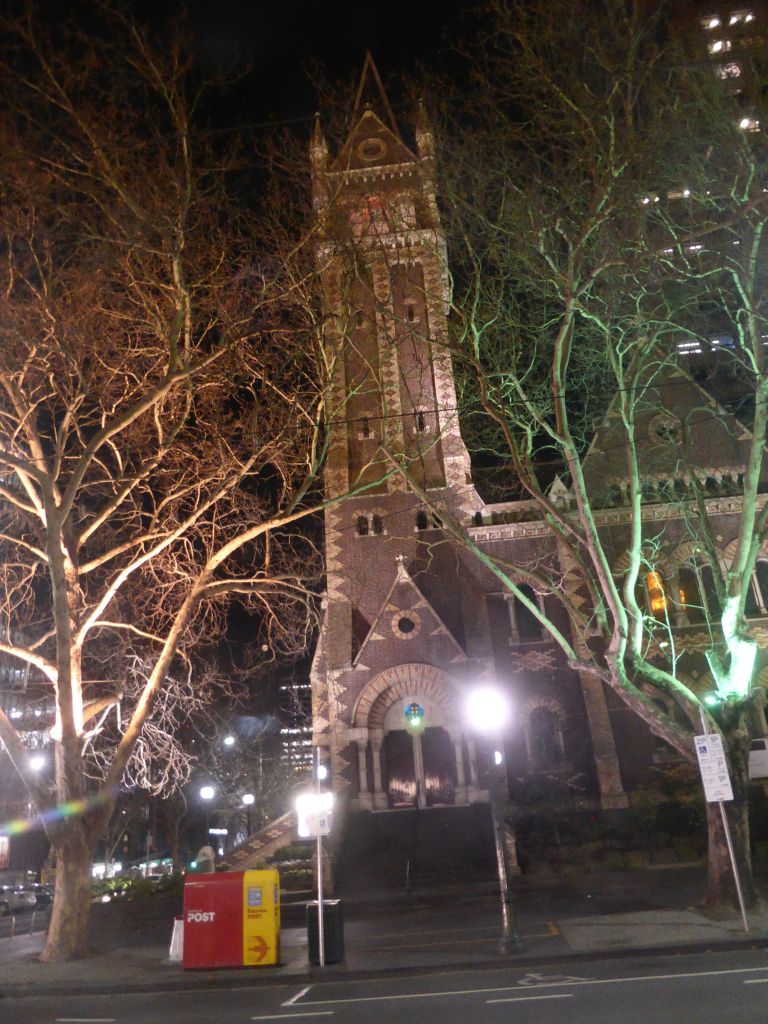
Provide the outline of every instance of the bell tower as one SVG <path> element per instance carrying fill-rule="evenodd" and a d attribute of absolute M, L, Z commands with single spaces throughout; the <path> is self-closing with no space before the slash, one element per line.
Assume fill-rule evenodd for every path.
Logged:
<path fill-rule="evenodd" d="M 436 199 L 433 139 L 421 108 L 415 124 L 415 152 L 403 141 L 372 58 L 367 54 L 357 93 L 351 131 L 336 157 L 331 159 L 318 119 L 311 144 L 314 203 L 320 227 L 318 260 L 323 276 L 326 312 L 326 333 L 336 365 L 331 421 L 331 452 L 326 484 L 331 496 L 361 485 L 382 495 L 406 488 L 401 478 L 386 474 L 392 469 L 380 448 L 405 456 L 418 482 L 429 489 L 469 484 L 469 458 L 459 432 L 447 330 L 448 292 L 445 243 L 440 227 Z"/>
<path fill-rule="evenodd" d="M 316 258 L 323 286 L 325 344 L 332 371 L 327 406 L 329 445 L 325 482 L 327 496 L 352 495 L 325 513 L 326 591 L 322 628 L 312 671 L 314 744 L 324 748 L 331 763 L 335 790 L 349 790 L 360 806 L 385 806 L 381 745 L 397 711 L 365 717 L 359 704 L 375 676 L 390 681 L 378 701 L 389 708 L 400 700 L 398 666 L 415 662 L 449 674 L 468 657 L 456 636 L 467 636 L 470 649 L 482 631 L 464 621 L 483 603 L 465 595 L 458 583 L 458 560 L 435 516 L 409 488 L 407 481 L 394 469 L 392 456 L 404 460 L 420 486 L 428 490 L 435 503 L 466 522 L 481 504 L 470 479 L 470 459 L 460 433 L 448 334 L 449 292 L 445 241 L 440 224 L 436 196 L 433 138 L 422 109 L 417 112 L 411 146 L 401 134 L 371 56 L 367 54 L 356 97 L 350 129 L 342 145 L 332 154 L 317 119 L 310 148 L 317 235 Z M 435 720 L 450 721 L 450 681 L 435 690 Z"/>

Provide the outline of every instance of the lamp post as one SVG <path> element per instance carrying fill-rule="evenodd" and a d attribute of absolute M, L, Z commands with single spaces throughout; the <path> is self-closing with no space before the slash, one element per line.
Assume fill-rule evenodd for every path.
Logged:
<path fill-rule="evenodd" d="M 246 809 L 246 818 L 247 836 L 251 837 L 251 806 L 255 803 L 255 798 L 254 794 L 247 792 L 242 795 L 242 804 Z"/>
<path fill-rule="evenodd" d="M 494 751 L 488 771 L 490 807 L 496 855 L 503 926 L 501 946 L 503 952 L 520 951 L 524 948 L 518 933 L 509 882 L 509 863 L 505 832 L 505 824 L 499 778 L 499 768 L 503 761 L 501 738 L 510 716 L 510 706 L 506 697 L 498 688 L 487 686 L 474 688 L 469 694 L 466 703 L 466 716 L 471 728 L 489 740 Z"/>
<path fill-rule="evenodd" d="M 209 843 L 209 830 L 210 826 L 209 817 L 209 806 L 215 795 L 215 790 L 213 786 L 209 785 L 205 785 L 200 788 L 199 795 L 204 802 L 205 812 L 205 844 Z"/>

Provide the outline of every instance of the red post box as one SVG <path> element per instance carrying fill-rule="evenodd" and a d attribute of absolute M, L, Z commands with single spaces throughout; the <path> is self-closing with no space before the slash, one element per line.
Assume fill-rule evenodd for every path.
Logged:
<path fill-rule="evenodd" d="M 183 965 L 185 969 L 270 965 L 279 962 L 279 876 L 276 870 L 189 875 L 184 890 L 184 942 Z"/>

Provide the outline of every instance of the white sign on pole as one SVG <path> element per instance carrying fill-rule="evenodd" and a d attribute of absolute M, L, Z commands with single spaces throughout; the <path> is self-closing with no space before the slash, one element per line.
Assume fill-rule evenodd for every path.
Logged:
<path fill-rule="evenodd" d="M 298 820 L 298 835 L 302 838 L 316 837 L 330 834 L 332 828 L 333 818 L 334 795 L 331 791 L 322 793 L 310 793 L 302 794 L 297 798 L 295 803 Z"/>
<path fill-rule="evenodd" d="M 707 734 L 694 737 L 701 776 L 707 802 L 730 801 L 734 798 L 722 742 L 722 737 L 718 734 Z"/>

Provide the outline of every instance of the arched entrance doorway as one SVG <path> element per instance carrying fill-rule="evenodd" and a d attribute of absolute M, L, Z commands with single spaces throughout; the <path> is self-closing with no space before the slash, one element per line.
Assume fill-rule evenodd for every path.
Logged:
<path fill-rule="evenodd" d="M 424 807 L 446 805 L 455 803 L 456 778 L 456 763 L 454 747 L 448 732 L 441 725 L 431 725 L 418 732 L 400 728 L 385 729 L 382 755 L 382 768 L 388 803 L 391 808 Z"/>
<path fill-rule="evenodd" d="M 474 750 L 471 743 L 465 745 L 458 713 L 460 703 L 457 683 L 442 670 L 424 664 L 409 664 L 386 670 L 373 678 L 358 699 L 353 718 L 359 757 L 360 805 L 383 809 L 435 806 L 468 802 L 465 766 L 468 751 L 471 778 L 475 783 Z M 410 728 L 406 710 L 415 703 L 421 713 L 419 729 Z"/>

